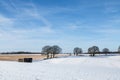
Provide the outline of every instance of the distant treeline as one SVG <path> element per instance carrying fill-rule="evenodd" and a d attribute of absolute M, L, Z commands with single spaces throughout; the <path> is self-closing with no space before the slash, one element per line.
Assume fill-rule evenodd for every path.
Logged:
<path fill-rule="evenodd" d="M 0 53 L 1 54 L 43 54 L 39 52 L 28 52 L 20 51 L 18 52 L 4 52 Z"/>
<path fill-rule="evenodd" d="M 120 54 L 120 52 L 114 51 L 116 52 L 95 52 L 95 54 L 107 54 L 105 53 L 110 54 L 118 54 L 116 53 Z M 89 53 L 83 53 L 86 54 L 91 54 Z"/>
<path fill-rule="evenodd" d="M 37 52 L 28 52 L 21 51 L 17 52 L 4 52 L 0 53 L 1 54 L 43 54 L 45 53 Z M 116 52 L 118 51 L 114 52 L 107 52 L 107 54 L 114 54 L 119 53 L 120 55 L 120 52 Z M 94 54 L 105 54 L 105 52 L 97 52 Z M 85 53 L 80 53 L 83 54 L 91 54 L 87 52 Z M 61 53 L 64 54 L 73 54 L 71 53 Z"/>

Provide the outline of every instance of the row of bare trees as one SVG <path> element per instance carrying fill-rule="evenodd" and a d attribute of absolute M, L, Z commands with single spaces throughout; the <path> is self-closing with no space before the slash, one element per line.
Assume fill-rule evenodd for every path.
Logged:
<path fill-rule="evenodd" d="M 62 47 L 61 49 L 58 45 L 55 45 L 51 46 L 44 46 L 42 49 L 42 53 L 46 54 L 47 56 L 47 58 L 54 58 L 56 54 L 58 54 L 62 52 Z M 88 47 L 88 52 L 90 55 L 91 56 L 95 56 L 95 54 L 100 52 L 100 51 L 98 46 L 93 46 L 89 48 Z M 78 56 L 78 55 L 83 53 L 83 52 L 82 48 L 76 47 L 75 47 L 73 51 L 74 55 Z M 101 51 L 104 52 L 106 55 L 109 51 L 109 49 L 108 48 L 105 48 Z M 120 47 L 119 45 L 118 52 L 120 52 Z"/>
<path fill-rule="evenodd" d="M 95 54 L 100 52 L 99 47 L 97 46 L 93 46 L 89 48 L 88 47 L 88 52 L 90 55 L 91 56 L 95 56 Z M 83 48 L 75 47 L 73 51 L 74 55 L 76 55 L 76 56 L 82 53 L 83 52 L 82 49 Z M 101 51 L 103 52 L 107 55 L 108 52 L 110 52 L 108 48 L 105 48 Z M 120 45 L 118 48 L 118 52 L 120 52 Z"/>
<path fill-rule="evenodd" d="M 95 56 L 95 53 L 99 52 L 99 48 L 97 46 L 93 46 L 89 48 L 88 49 L 88 53 L 92 55 L 90 56 Z M 76 56 L 82 53 L 83 53 L 83 52 L 82 48 L 76 47 L 75 47 L 73 51 L 74 55 L 76 55 Z"/>

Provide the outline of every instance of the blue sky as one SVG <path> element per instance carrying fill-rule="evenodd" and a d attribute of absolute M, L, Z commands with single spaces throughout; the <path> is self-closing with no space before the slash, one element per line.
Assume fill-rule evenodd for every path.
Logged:
<path fill-rule="evenodd" d="M 63 52 L 72 52 L 73 48 L 75 47 L 79 47 L 83 49 L 85 52 L 90 47 L 94 45 L 98 46 L 101 50 L 106 47 L 113 51 L 117 50 L 117 49 L 120 44 L 120 36 L 119 38 L 120 32 L 120 0 L 0 0 L 0 48 L 0 52 L 7 51 L 33 51 L 37 52 L 41 51 L 41 48 L 46 45 L 58 45 L 63 48 Z"/>

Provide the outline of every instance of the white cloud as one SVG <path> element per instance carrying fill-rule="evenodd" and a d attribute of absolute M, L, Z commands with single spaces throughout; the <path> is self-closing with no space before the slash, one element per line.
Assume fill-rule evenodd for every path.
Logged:
<path fill-rule="evenodd" d="M 84 27 L 85 29 L 84 23 L 83 25 L 83 21 L 75 21 L 77 22 L 65 23 L 68 25 L 65 25 L 65 29 L 74 30 L 78 30 L 79 29 L 83 30 Z"/>
<path fill-rule="evenodd" d="M 109 13 L 114 13 L 119 11 L 120 10 L 115 7 L 113 7 L 109 6 L 111 7 L 106 7 L 105 12 L 109 12 L 107 13 L 111 12 Z"/>
<path fill-rule="evenodd" d="M 0 15 L 0 26 L 4 27 L 8 27 L 13 25 L 14 21 L 13 20 L 2 15 Z"/>
<path fill-rule="evenodd" d="M 18 26 L 19 28 L 19 24 L 17 22 L 19 22 L 19 18 L 16 18 L 15 20 L 4 16 L 2 15 L 0 15 L 0 39 L 7 39 L 5 40 L 10 39 L 16 39 L 14 40 L 23 39 L 27 38 L 25 39 L 32 37 L 30 38 L 35 37 L 37 38 L 38 37 L 52 35 L 56 33 L 54 29 L 46 23 L 47 21 L 45 23 L 46 18 L 45 20 L 41 20 L 47 25 L 45 26 L 40 26 L 40 27 L 36 25 L 32 25 L 32 30 L 31 28 L 27 29 L 26 28 L 25 30 L 23 25 L 21 29 L 17 28 Z M 16 22 L 14 21 L 16 20 Z M 22 24 L 21 22 L 20 24 Z"/>
<path fill-rule="evenodd" d="M 49 36 L 53 36 L 56 32 L 52 29 L 49 27 L 39 27 L 41 28 L 30 29 L 24 30 L 26 29 L 18 29 L 10 28 L 6 30 L 2 30 L 1 28 L 0 33 L 0 39 L 11 40 L 17 40 L 21 39 L 22 40 L 26 39 L 26 40 L 34 38 L 38 38 L 39 39 L 41 37 Z"/>
<path fill-rule="evenodd" d="M 55 33 L 55 31 L 50 27 L 44 27 L 40 28 L 40 30 L 41 32 L 50 34 L 51 33 Z"/>
<path fill-rule="evenodd" d="M 71 25 L 70 24 L 69 29 L 74 30 L 76 30 L 80 27 L 76 25 Z"/>
<path fill-rule="evenodd" d="M 40 15 L 40 13 L 36 7 L 33 3 L 27 3 L 27 5 L 27 6 L 31 6 L 32 7 L 23 7 L 25 8 L 19 7 L 19 6 L 15 4 L 10 0 L 10 4 L 12 5 L 8 5 L 8 4 L 3 2 L 6 9 L 7 8 L 9 8 L 9 9 L 8 10 L 10 11 L 11 9 L 11 12 L 14 12 L 12 8 L 11 8 L 8 7 L 11 7 L 12 6 L 16 8 L 18 11 L 19 9 L 19 12 L 15 10 L 16 11 L 14 15 L 14 19 L 11 19 L 6 17 L 2 15 L 0 15 L 0 25 L 4 26 L 4 28 L 0 28 L 0 35 L 1 39 L 22 39 L 32 37 L 37 37 L 51 35 L 56 33 L 54 29 L 52 28 L 52 24 L 42 15 Z M 32 27 L 32 29 L 28 28 L 29 29 L 24 29 L 25 26 L 26 28 L 26 25 L 22 25 L 22 27 L 18 25 L 24 24 L 24 23 L 27 19 L 27 22 L 32 21 L 30 20 L 34 20 L 33 19 L 41 22 L 45 25 L 43 26 L 36 25 L 36 22 L 34 25 L 34 21 L 32 25 L 28 25 Z M 21 27 L 21 29 L 20 29 L 16 27 Z M 26 3 L 23 3 L 25 4 L 21 4 L 24 5 L 26 4 Z M 13 21 L 15 20 L 16 22 Z"/>
<path fill-rule="evenodd" d="M 112 34 L 120 34 L 120 30 L 118 29 L 101 29 L 103 30 L 98 30 L 98 32 L 105 34 L 111 35 Z"/>
<path fill-rule="evenodd" d="M 28 29 L 27 30 L 21 29 L 15 29 L 10 31 L 16 34 L 22 34 L 23 36 L 23 34 L 28 36 L 32 36 L 33 35 L 38 36 L 39 35 L 40 36 L 48 34 L 46 35 L 51 34 L 55 33 L 55 32 L 52 28 L 48 27 L 39 27 L 41 28 Z M 29 35 L 30 34 L 32 35 Z"/>
<path fill-rule="evenodd" d="M 115 13 L 119 11 L 120 11 L 120 9 L 118 7 L 120 4 L 120 3 L 115 1 L 113 2 L 112 1 L 104 3 L 105 11 L 105 12 L 110 13 Z"/>
<path fill-rule="evenodd" d="M 115 16 L 117 17 L 113 17 L 110 21 L 109 19 L 110 24 L 115 25 L 115 24 L 119 24 L 120 22 L 120 17 L 119 16 Z"/>

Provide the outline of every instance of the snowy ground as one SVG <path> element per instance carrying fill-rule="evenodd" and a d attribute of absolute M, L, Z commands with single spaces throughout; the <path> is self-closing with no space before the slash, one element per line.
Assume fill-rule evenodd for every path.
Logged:
<path fill-rule="evenodd" d="M 16 62 L 4 61 L 0 61 L 0 80 L 120 80 L 120 56 L 100 56 L 94 57 L 83 56 L 79 57 L 75 57 L 59 58 L 58 58 L 41 61 L 36 61 L 32 63 L 24 63 Z"/>

